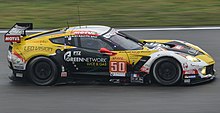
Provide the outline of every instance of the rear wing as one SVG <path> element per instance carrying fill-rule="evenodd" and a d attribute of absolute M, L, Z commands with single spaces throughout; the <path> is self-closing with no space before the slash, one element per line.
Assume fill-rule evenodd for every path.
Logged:
<path fill-rule="evenodd" d="M 7 42 L 18 42 L 18 44 L 21 40 L 21 37 L 26 36 L 26 30 L 30 30 L 33 29 L 33 24 L 31 23 L 16 23 L 4 36 L 4 41 Z"/>

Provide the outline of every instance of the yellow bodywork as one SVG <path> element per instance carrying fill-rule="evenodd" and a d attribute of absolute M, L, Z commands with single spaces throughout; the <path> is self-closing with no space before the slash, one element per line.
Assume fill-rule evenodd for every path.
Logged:
<path fill-rule="evenodd" d="M 22 38 L 20 43 L 13 43 L 13 48 L 12 53 L 16 53 L 15 52 L 21 56 L 24 60 L 26 62 L 33 58 L 37 56 L 47 56 L 47 57 L 53 54 L 55 54 L 56 50 L 59 49 L 62 51 L 62 50 L 70 48 L 73 48 L 73 46 L 67 46 L 59 44 L 56 44 L 52 43 L 49 39 L 51 38 L 62 37 L 66 36 L 66 33 L 59 34 L 53 35 L 43 36 L 39 38 L 34 38 L 30 40 L 25 40 L 25 39 L 42 34 L 47 32 L 42 32 L 43 33 L 39 33 L 32 35 L 27 36 Z M 46 31 L 49 32 L 53 31 L 52 30 L 50 31 Z"/>
<path fill-rule="evenodd" d="M 215 62 L 213 58 L 206 52 L 199 47 L 190 43 L 185 42 L 181 41 L 183 43 L 190 47 L 191 47 L 196 50 L 200 51 L 204 53 L 204 55 L 198 55 L 195 57 L 204 61 L 208 64 L 210 65 L 215 64 Z M 146 42 L 161 43 L 166 43 L 174 41 L 175 40 L 139 40 L 142 42 Z"/>
<path fill-rule="evenodd" d="M 125 61 L 130 64 L 135 64 L 144 56 L 149 56 L 153 53 L 157 52 L 157 50 L 149 50 L 148 48 L 144 47 L 143 50 L 134 50 L 118 51 L 113 51 L 117 53 L 115 56 L 111 56 L 110 59 L 110 61 Z"/>

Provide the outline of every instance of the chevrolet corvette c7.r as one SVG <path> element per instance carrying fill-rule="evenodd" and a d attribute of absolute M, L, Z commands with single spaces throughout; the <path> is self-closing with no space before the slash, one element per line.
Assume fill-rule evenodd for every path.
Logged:
<path fill-rule="evenodd" d="M 199 47 L 185 41 L 173 40 L 138 40 L 127 35 L 113 28 L 105 26 L 82 26 L 61 28 L 35 34 L 29 35 L 26 34 L 26 30 L 32 29 L 32 23 L 17 23 L 5 34 L 4 38 L 5 42 L 10 42 L 8 53 L 8 58 L 9 66 L 12 71 L 11 79 L 16 81 L 16 78 L 27 78 L 37 85 L 51 85 L 58 82 L 91 80 L 114 83 L 138 83 L 142 84 L 154 81 L 162 85 L 187 84 L 194 84 L 212 80 L 215 78 L 215 73 L 214 66 L 215 62 L 213 58 Z"/>

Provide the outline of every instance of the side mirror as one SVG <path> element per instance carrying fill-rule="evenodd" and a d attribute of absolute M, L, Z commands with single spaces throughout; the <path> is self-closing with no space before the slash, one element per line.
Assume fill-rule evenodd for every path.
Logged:
<path fill-rule="evenodd" d="M 106 54 L 110 56 L 113 56 L 117 54 L 117 53 L 111 51 L 106 48 L 100 48 L 99 52 L 102 53 Z"/>

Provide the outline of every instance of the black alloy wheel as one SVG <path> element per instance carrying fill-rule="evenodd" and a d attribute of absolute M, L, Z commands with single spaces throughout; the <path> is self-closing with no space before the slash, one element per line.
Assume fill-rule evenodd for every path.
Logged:
<path fill-rule="evenodd" d="M 56 82 L 58 75 L 57 67 L 56 66 L 54 62 L 50 59 L 46 57 L 38 57 L 34 59 L 29 63 L 28 68 L 28 75 L 32 82 L 36 84 L 37 85 L 44 86 L 48 85 L 52 85 Z"/>
<path fill-rule="evenodd" d="M 153 68 L 153 75 L 155 79 L 159 84 L 164 85 L 173 85 L 177 83 L 180 79 L 182 75 L 182 69 L 178 61 L 172 58 L 162 58 L 158 60 L 154 63 Z"/>

